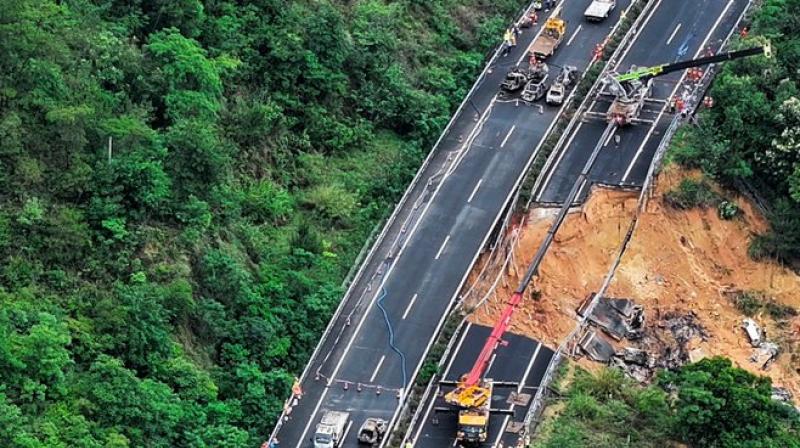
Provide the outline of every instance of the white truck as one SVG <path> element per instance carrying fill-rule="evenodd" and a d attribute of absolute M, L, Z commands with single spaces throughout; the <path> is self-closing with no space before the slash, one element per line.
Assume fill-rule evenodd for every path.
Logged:
<path fill-rule="evenodd" d="M 607 18 L 616 6 L 616 0 L 593 0 L 589 7 L 585 10 L 584 15 L 588 21 L 601 21 Z"/>
<path fill-rule="evenodd" d="M 332 411 L 326 411 L 317 425 L 313 440 L 314 448 L 336 448 L 340 446 L 350 422 L 350 416 L 348 412 Z"/>

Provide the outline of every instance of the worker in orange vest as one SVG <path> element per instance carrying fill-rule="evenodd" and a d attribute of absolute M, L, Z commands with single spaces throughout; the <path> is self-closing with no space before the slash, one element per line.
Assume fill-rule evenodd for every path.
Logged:
<path fill-rule="evenodd" d="M 748 27 L 745 26 L 744 28 L 743 26 L 740 32 L 740 37 L 743 39 L 747 37 L 749 33 L 749 31 Z"/>

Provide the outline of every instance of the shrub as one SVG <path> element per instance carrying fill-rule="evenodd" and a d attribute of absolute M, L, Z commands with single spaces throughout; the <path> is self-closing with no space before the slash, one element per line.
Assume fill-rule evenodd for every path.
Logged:
<path fill-rule="evenodd" d="M 726 220 L 730 220 L 738 216 L 740 212 L 740 209 L 737 204 L 726 200 L 722 200 L 717 206 L 719 218 Z"/>
<path fill-rule="evenodd" d="M 677 189 L 668 192 L 665 196 L 665 202 L 675 208 L 682 209 L 688 209 L 696 207 L 700 207 L 704 208 L 718 204 L 721 200 L 720 196 L 711 187 L 705 180 L 697 181 L 690 179 L 683 179 Z"/>

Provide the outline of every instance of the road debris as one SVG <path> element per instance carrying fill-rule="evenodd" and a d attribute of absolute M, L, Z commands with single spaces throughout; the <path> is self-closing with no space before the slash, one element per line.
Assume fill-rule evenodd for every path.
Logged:
<path fill-rule="evenodd" d="M 762 341 L 762 331 L 756 322 L 749 318 L 745 318 L 743 322 L 742 326 L 750 342 L 753 347 L 759 347 Z"/>

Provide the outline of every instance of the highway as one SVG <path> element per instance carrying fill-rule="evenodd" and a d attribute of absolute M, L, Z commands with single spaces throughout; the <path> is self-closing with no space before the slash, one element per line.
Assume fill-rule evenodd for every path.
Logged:
<path fill-rule="evenodd" d="M 631 65 L 646 66 L 699 56 L 709 45 L 717 52 L 719 44 L 731 30 L 747 4 L 747 0 L 702 0 L 695 2 L 680 2 L 661 0 L 654 7 L 629 47 L 624 49 L 619 67 L 626 70 Z M 622 186 L 641 186 L 660 140 L 660 134 L 672 117 L 665 111 L 667 104 L 657 104 L 656 108 L 644 114 L 643 118 L 652 118 L 653 124 L 637 125 L 618 131 L 619 141 L 609 137 L 591 169 L 588 183 L 594 182 Z M 540 203 L 562 205 L 578 176 L 607 126 L 605 122 L 581 122 L 568 138 L 552 169 L 542 173 L 543 179 L 537 198 Z M 493 379 L 520 383 L 523 390 L 535 391 L 544 373 L 542 359 L 550 359 L 553 353 L 535 341 L 515 335 L 507 335 L 508 345 L 497 348 L 495 361 L 486 377 Z M 455 444 L 456 419 L 450 414 L 437 415 L 433 408 L 444 405 L 441 395 L 448 389 L 441 386 L 430 401 L 419 406 L 423 411 L 421 423 L 411 430 L 409 437 L 417 448 L 451 446 Z M 456 335 L 470 342 L 459 341 L 445 372 L 445 379 L 453 380 L 470 369 L 470 361 L 464 363 L 463 359 L 474 361 L 482 341 L 479 335 L 489 331 L 472 325 L 466 335 Z M 516 407 L 513 417 L 492 416 L 489 439 L 483 446 L 515 445 L 519 436 L 511 432 L 509 422 L 522 422 L 528 406 Z M 658 79 L 653 90 L 655 98 L 668 98 L 679 86 L 683 73 L 678 73 Z M 507 408 L 507 392 L 499 390 L 492 408 Z M 593 101 L 588 109 L 604 112 L 608 105 Z M 583 201 L 591 190 L 584 183 L 578 201 Z M 518 365 L 528 360 L 528 367 Z M 665 51 L 653 51 L 661 46 Z"/>
<path fill-rule="evenodd" d="M 552 350 L 533 340 L 519 335 L 509 334 L 504 338 L 514 350 L 498 350 L 487 371 L 486 377 L 498 382 L 515 382 L 519 384 L 516 388 L 512 387 L 494 388 L 491 408 L 513 410 L 513 416 L 491 415 L 486 445 L 499 446 L 499 441 L 505 446 L 513 446 L 516 441 L 516 434 L 504 431 L 509 421 L 523 421 L 532 401 L 517 406 L 508 401 L 511 391 L 528 395 L 529 401 L 534 396 L 553 354 Z M 443 386 L 426 405 L 421 408 L 424 425 L 412 435 L 412 445 L 418 447 L 448 447 L 454 445 L 457 416 L 453 413 L 436 413 L 435 408 L 447 408 L 442 396 L 453 388 Z M 459 337 L 451 356 L 442 375 L 445 381 L 455 381 L 471 368 L 491 328 L 469 324 L 457 337 Z"/>
<path fill-rule="evenodd" d="M 532 106 L 497 100 L 498 85 L 509 68 L 526 58 L 526 48 L 533 38 L 535 30 L 525 30 L 518 40 L 518 46 L 508 55 L 499 57 L 441 140 L 412 190 L 408 201 L 398 209 L 397 217 L 389 226 L 371 254 L 314 357 L 301 384 L 303 395 L 284 420 L 275 434 L 283 447 L 309 446 L 314 427 L 325 410 L 350 411 L 353 423 L 342 446 L 356 446 L 356 430 L 368 415 L 393 420 L 402 402 L 398 397 L 411 383 L 467 275 L 559 112 L 559 108 Z M 553 58 L 551 70 L 565 64 L 586 68 L 593 48 L 608 32 L 626 1 L 621 2 L 613 18 L 601 24 L 583 24 L 569 29 L 564 43 Z M 579 14 L 586 6 L 568 0 L 565 16 L 572 22 L 581 24 Z"/>
<path fill-rule="evenodd" d="M 701 56 L 710 45 L 716 52 L 721 42 L 735 24 L 747 4 L 747 0 L 700 0 L 689 2 L 661 0 L 651 15 L 643 25 L 643 29 L 634 43 L 621 59 L 616 69 L 620 72 L 626 71 L 633 65 L 643 67 Z M 683 73 L 677 72 L 654 80 L 652 98 L 666 100 L 661 104 L 652 104 L 642 117 L 653 119 L 654 124 L 634 125 L 618 130 L 619 142 L 615 137 L 606 142 L 608 150 L 601 153 L 592 169 L 589 182 L 624 187 L 641 187 L 663 132 L 672 118 L 667 109 L 667 100 L 676 92 L 680 93 L 679 86 Z M 545 179 L 535 197 L 537 203 L 560 205 L 567 195 L 596 142 L 605 128 L 605 122 L 587 119 L 576 127 L 554 165 L 545 175 Z M 591 105 L 590 110 L 603 113 L 607 110 L 609 102 L 596 102 Z M 577 200 L 581 202 L 589 195 L 590 185 L 585 185 Z"/>

